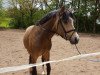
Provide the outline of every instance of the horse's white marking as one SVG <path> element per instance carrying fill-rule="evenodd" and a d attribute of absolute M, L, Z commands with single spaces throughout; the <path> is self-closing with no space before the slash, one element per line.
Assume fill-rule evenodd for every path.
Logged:
<path fill-rule="evenodd" d="M 43 69 L 42 74 L 42 75 L 46 75 L 45 68 L 45 66 L 42 66 L 42 71 Z"/>
<path fill-rule="evenodd" d="M 0 68 L 0 73 L 12 72 L 26 69 L 36 66 L 41 66 L 48 63 L 55 63 L 63 61 L 67 61 L 72 60 L 86 58 L 87 57 L 100 55 L 100 52 L 95 52 L 97 53 L 84 54 L 79 55 L 70 57 L 64 59 L 51 61 L 44 62 L 42 63 L 30 64 L 18 66 L 8 67 Z"/>
<path fill-rule="evenodd" d="M 45 70 L 44 72 L 43 70 L 42 75 L 46 75 Z"/>
<path fill-rule="evenodd" d="M 75 32 L 72 36 L 72 40 L 74 40 L 75 36 L 78 40 L 79 38 L 79 36 L 77 32 Z M 71 17 L 69 18 L 72 24 L 72 28 L 76 29 L 75 28 L 74 25 L 74 21 Z"/>
<path fill-rule="evenodd" d="M 74 41 L 75 40 L 75 36 L 79 41 L 79 36 L 76 31 L 72 36 L 71 39 L 72 40 Z"/>

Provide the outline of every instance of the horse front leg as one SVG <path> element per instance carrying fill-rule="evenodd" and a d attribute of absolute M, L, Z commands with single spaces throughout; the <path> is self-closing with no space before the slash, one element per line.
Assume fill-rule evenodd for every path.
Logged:
<path fill-rule="evenodd" d="M 50 63 L 48 63 L 47 65 L 46 63 L 47 69 L 47 75 L 50 75 L 51 69 Z"/>
<path fill-rule="evenodd" d="M 49 51 L 45 53 L 42 55 L 42 61 L 44 62 L 45 61 L 49 61 L 50 59 L 50 52 Z M 51 69 L 50 63 L 46 64 L 47 69 L 46 67 L 47 75 L 50 75 Z M 44 70 L 44 66 L 43 64 L 43 68 Z"/>
<path fill-rule="evenodd" d="M 37 75 L 37 71 L 36 67 L 32 67 L 30 70 L 30 74 L 33 75 Z M 29 64 L 33 64 L 37 62 L 35 61 L 38 59 L 33 58 L 30 54 L 29 59 Z"/>

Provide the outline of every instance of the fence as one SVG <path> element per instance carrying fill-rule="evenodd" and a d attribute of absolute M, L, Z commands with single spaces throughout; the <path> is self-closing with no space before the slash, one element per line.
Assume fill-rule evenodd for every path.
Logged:
<path fill-rule="evenodd" d="M 41 63 L 32 64 L 28 64 L 19 66 L 8 67 L 0 68 L 0 73 L 12 72 L 26 69 L 36 66 L 40 66 L 48 63 L 56 63 L 64 61 L 68 61 L 72 60 L 85 58 L 88 57 L 100 55 L 100 52 L 96 52 L 96 53 L 85 54 L 81 54 L 76 56 L 69 57 L 64 59 L 59 60 L 49 61 Z M 91 60 L 90 59 L 90 61 L 91 61 Z M 99 60 L 99 62 L 100 62 L 100 61 Z"/>

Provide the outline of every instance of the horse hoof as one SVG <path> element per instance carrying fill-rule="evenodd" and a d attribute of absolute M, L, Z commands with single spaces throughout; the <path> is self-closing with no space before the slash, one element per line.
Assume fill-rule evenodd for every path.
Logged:
<path fill-rule="evenodd" d="M 46 74 L 43 70 L 42 75 L 46 75 Z"/>

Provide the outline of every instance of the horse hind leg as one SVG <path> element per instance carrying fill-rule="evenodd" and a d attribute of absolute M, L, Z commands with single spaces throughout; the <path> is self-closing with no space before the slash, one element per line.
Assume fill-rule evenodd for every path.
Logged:
<path fill-rule="evenodd" d="M 43 69 L 42 75 L 43 75 L 47 74 L 45 72 L 44 65 L 42 65 L 42 69 Z M 44 62 L 44 58 L 42 56 L 41 60 L 42 58 L 42 62 Z"/>
<path fill-rule="evenodd" d="M 36 67 L 32 67 L 30 70 L 30 74 L 33 75 L 37 75 L 37 71 Z M 30 54 L 29 59 L 29 64 L 33 64 L 37 62 L 36 61 L 37 59 L 32 58 Z"/>
<path fill-rule="evenodd" d="M 42 55 L 42 62 L 47 61 L 49 61 L 50 57 L 50 52 L 49 51 L 47 52 Z M 46 67 L 47 75 L 50 75 L 51 69 L 50 63 L 46 64 L 47 69 Z M 43 71 L 44 69 L 44 64 L 43 66 Z M 44 74 L 45 74 L 45 73 L 44 72 Z"/>

